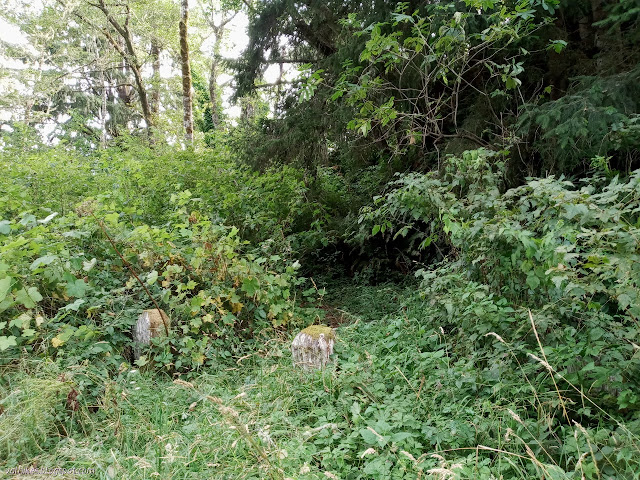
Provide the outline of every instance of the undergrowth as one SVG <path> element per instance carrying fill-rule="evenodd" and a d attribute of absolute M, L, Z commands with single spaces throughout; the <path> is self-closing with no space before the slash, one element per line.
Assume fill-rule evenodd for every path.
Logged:
<path fill-rule="evenodd" d="M 509 191 L 503 183 L 507 153 L 480 149 L 447 159 L 440 172 L 401 174 L 370 207 L 362 209 L 358 225 L 343 234 L 350 249 L 378 240 L 383 246 L 404 238 L 416 277 L 398 282 L 399 275 L 377 276 L 378 285 L 365 284 L 366 274 L 338 281 L 327 276 L 301 277 L 291 231 L 271 210 L 278 201 L 253 204 L 239 224 L 223 224 L 203 208 L 207 192 L 200 187 L 170 193 L 161 214 L 145 212 L 143 204 L 126 204 L 121 190 L 94 198 L 56 186 L 76 200 L 72 209 L 54 210 L 58 202 L 35 204 L 37 188 L 22 188 L 25 177 L 5 177 L 0 202 L 0 312 L 0 369 L 0 467 L 95 467 L 95 478 L 187 478 L 494 479 L 633 479 L 640 470 L 640 349 L 638 342 L 640 172 L 621 179 L 608 171 L 595 172 L 588 179 L 534 178 Z M 320 322 L 337 326 L 336 362 L 323 372 L 310 373 L 293 369 L 288 346 L 297 328 Z M 140 311 L 156 303 L 172 317 L 172 335 L 155 339 L 139 360 L 133 362 L 131 328 Z M 260 224 L 272 237 L 250 241 L 241 232 L 251 218 L 272 219 Z M 421 255 L 430 248 L 437 256 Z M 232 202 L 247 202 L 240 194 Z"/>
<path fill-rule="evenodd" d="M 9 454 L 3 468 L 27 463 L 41 466 L 90 465 L 97 469 L 95 478 L 278 478 L 404 479 L 425 478 L 544 478 L 558 479 L 634 478 L 640 467 L 639 420 L 622 420 L 620 414 L 600 409 L 590 398 L 589 392 L 581 391 L 579 403 L 568 398 L 580 388 L 569 381 L 538 348 L 518 345 L 519 332 L 503 337 L 491 332 L 484 338 L 485 348 L 476 350 L 465 332 L 451 331 L 445 314 L 434 315 L 430 299 L 408 294 L 394 301 L 395 312 L 374 322 L 358 320 L 338 328 L 336 362 L 324 372 L 305 373 L 292 367 L 286 339 L 273 339 L 250 356 L 219 365 L 217 369 L 186 381 L 128 367 L 107 382 L 95 405 L 86 405 L 81 397 L 76 411 L 68 394 L 93 376 L 90 364 L 62 370 L 57 363 L 26 363 L 15 367 L 11 385 L 3 384 L 2 449 Z M 23 425 L 26 401 L 39 412 L 37 430 Z M 379 302 L 388 299 L 388 292 L 382 287 L 377 292 Z M 590 414 L 579 419 L 573 413 L 589 408 Z M 570 421 L 565 418 L 563 407 L 569 411 Z"/>

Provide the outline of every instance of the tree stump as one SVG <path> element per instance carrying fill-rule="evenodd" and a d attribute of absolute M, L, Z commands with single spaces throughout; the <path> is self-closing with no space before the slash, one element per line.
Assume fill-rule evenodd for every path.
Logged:
<path fill-rule="evenodd" d="M 170 319 L 166 313 L 162 310 L 154 309 L 145 310 L 141 313 L 133 330 L 134 350 L 134 358 L 137 360 L 141 355 L 143 348 L 150 343 L 151 338 L 166 336 L 165 325 L 165 321 L 168 328 L 170 325 Z"/>
<path fill-rule="evenodd" d="M 329 361 L 330 356 L 333 352 L 335 337 L 333 329 L 324 325 L 311 325 L 300 332 L 293 341 L 291 347 L 294 365 L 299 366 L 306 370 L 315 369 L 323 369 Z"/>

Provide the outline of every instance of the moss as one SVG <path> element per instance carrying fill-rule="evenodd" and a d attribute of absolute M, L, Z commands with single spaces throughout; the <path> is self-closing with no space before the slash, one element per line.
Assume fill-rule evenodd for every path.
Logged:
<path fill-rule="evenodd" d="M 330 339 L 335 339 L 335 334 L 332 328 L 325 325 L 311 325 L 302 330 L 301 332 L 312 337 L 313 339 L 317 339 L 322 334 L 324 334 L 325 338 L 329 340 Z"/>

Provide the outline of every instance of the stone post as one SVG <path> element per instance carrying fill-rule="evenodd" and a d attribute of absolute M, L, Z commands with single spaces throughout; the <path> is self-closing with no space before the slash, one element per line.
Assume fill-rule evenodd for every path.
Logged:
<path fill-rule="evenodd" d="M 332 353 L 335 341 L 335 333 L 333 329 L 324 325 L 311 325 L 300 332 L 293 341 L 291 347 L 294 365 L 299 366 L 306 370 L 313 369 L 323 369 L 329 361 Z"/>

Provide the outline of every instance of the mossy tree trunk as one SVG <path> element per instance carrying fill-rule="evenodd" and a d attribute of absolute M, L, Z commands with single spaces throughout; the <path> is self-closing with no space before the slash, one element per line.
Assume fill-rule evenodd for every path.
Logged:
<path fill-rule="evenodd" d="M 188 0 L 182 0 L 181 5 L 181 19 L 179 25 L 180 48 L 182 75 L 183 107 L 184 114 L 183 119 L 183 123 L 186 141 L 190 144 L 193 142 L 193 110 L 192 81 L 189 58 L 188 36 L 187 32 L 189 9 Z"/>

